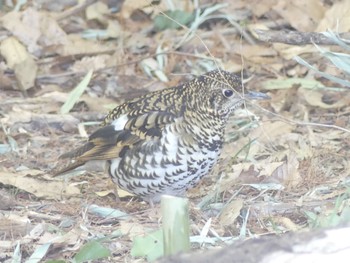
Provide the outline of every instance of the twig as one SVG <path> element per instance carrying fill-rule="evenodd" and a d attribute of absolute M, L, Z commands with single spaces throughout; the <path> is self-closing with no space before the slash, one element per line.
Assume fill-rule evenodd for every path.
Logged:
<path fill-rule="evenodd" d="M 96 0 L 87 0 L 82 3 L 75 6 L 63 12 L 58 14 L 55 18 L 58 21 L 60 21 L 77 13 L 81 11 L 90 5 L 98 1 Z"/>
<path fill-rule="evenodd" d="M 342 131 L 350 134 L 350 130 L 336 125 L 326 124 L 317 123 L 300 121 L 290 119 L 278 114 L 272 112 L 268 110 L 263 108 L 256 104 L 254 104 L 254 107 L 256 107 L 260 110 L 274 116 L 279 118 L 279 120 L 283 121 L 290 124 L 302 125 L 303 126 L 311 126 L 323 128 L 333 129 L 340 130 Z"/>
<path fill-rule="evenodd" d="M 283 30 L 279 31 L 263 30 L 255 30 L 256 35 L 254 36 L 259 40 L 264 42 L 275 43 L 282 43 L 292 45 L 304 45 L 308 44 L 329 45 L 336 45 L 336 42 L 332 41 L 332 40 L 321 33 L 315 32 L 307 32 L 287 31 Z M 350 33 L 342 33 L 338 36 L 346 39 L 350 39 Z"/>
<path fill-rule="evenodd" d="M 52 215 L 40 213 L 32 211 L 28 211 L 28 216 L 34 218 L 42 219 L 45 220 L 56 221 L 60 221 L 64 218 L 60 215 Z"/>

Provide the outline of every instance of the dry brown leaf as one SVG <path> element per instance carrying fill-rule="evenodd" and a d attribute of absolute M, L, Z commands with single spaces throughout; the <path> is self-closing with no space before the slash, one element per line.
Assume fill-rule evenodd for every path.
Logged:
<path fill-rule="evenodd" d="M 40 45 L 46 46 L 55 45 L 69 45 L 66 34 L 58 24 L 56 20 L 51 17 L 50 14 L 40 11 L 40 12 L 34 9 L 29 7 L 22 12 L 10 12 L 1 18 L 4 27 L 8 30 L 22 42 L 26 46 L 28 51 L 32 54 L 37 54 L 41 51 L 42 47 Z"/>
<path fill-rule="evenodd" d="M 287 158 L 287 160 L 283 162 L 280 166 L 279 165 L 271 175 L 270 179 L 273 179 L 274 182 L 277 181 L 281 183 L 284 186 L 289 189 L 291 189 L 300 184 L 302 178 L 301 177 L 299 173 L 299 162 L 295 153 L 291 151 L 289 151 Z"/>
<path fill-rule="evenodd" d="M 299 90 L 298 88 L 298 93 L 309 105 L 326 109 L 339 108 L 349 105 L 350 99 L 349 97 L 345 96 L 344 96 L 339 100 L 332 104 L 328 104 L 323 102 L 323 97 L 324 93 L 322 91 L 300 88 Z"/>
<path fill-rule="evenodd" d="M 238 73 L 242 72 L 243 68 L 242 62 L 241 58 L 237 59 L 237 56 L 233 56 L 231 60 L 226 63 L 225 62 L 225 67 L 227 71 Z"/>
<path fill-rule="evenodd" d="M 124 18 L 129 18 L 133 12 L 134 12 L 138 9 L 142 9 L 146 7 L 147 6 L 146 2 L 135 0 L 127 0 L 129 1 L 125 1 L 120 11 L 121 16 Z"/>
<path fill-rule="evenodd" d="M 311 146 L 315 146 L 320 145 L 316 143 L 317 139 L 316 141 L 317 136 L 313 133 L 311 129 L 307 129 L 309 130 L 308 136 L 304 136 L 299 134 L 293 134 L 297 136 L 298 136 L 296 144 L 289 144 L 291 150 L 295 152 L 298 159 L 299 160 L 304 160 L 308 158 L 311 158 L 314 154 L 313 150 Z M 285 138 L 287 142 L 289 141 L 288 136 L 288 134 Z"/>
<path fill-rule="evenodd" d="M 250 135 L 251 138 L 258 138 L 259 143 L 264 143 L 264 144 L 272 142 L 276 142 L 277 138 L 286 134 L 291 133 L 294 127 L 294 126 L 285 122 L 279 121 L 268 121 L 266 122 L 262 122 L 259 127 L 252 131 Z"/>
<path fill-rule="evenodd" d="M 8 210 L 12 207 L 16 205 L 17 205 L 17 203 L 15 199 L 15 196 L 4 189 L 0 189 L 0 210 Z"/>
<path fill-rule="evenodd" d="M 233 49 L 236 50 L 236 53 L 242 55 L 246 60 L 254 63 L 266 65 L 268 62 L 268 64 L 272 63 L 278 59 L 276 51 L 270 48 L 271 47 L 266 47 L 255 45 L 245 45 L 244 47 Z M 269 60 L 269 62 L 266 61 Z"/>
<path fill-rule="evenodd" d="M 78 187 L 72 185 L 68 185 L 63 181 L 54 180 L 50 181 L 42 177 L 36 176 L 41 173 L 41 171 L 35 170 L 29 170 L 27 171 L 15 173 L 0 171 L 0 183 L 7 185 L 11 185 L 15 187 L 28 192 L 38 197 L 58 200 L 64 197 L 74 196 L 80 194 L 80 191 Z"/>
<path fill-rule="evenodd" d="M 25 216 L 21 216 L 11 213 L 12 214 L 3 213 L 3 211 L 0 215 L 0 235 L 4 237 L 9 236 L 13 238 L 18 237 L 22 237 L 29 233 L 29 232 L 32 228 L 32 226 L 29 219 Z"/>
<path fill-rule="evenodd" d="M 6 75 L 4 71 L 1 69 L 1 65 L 0 68 L 0 77 L 1 89 L 5 90 L 8 89 L 12 88 L 12 81 L 10 77 L 11 76 Z M 2 100 L 2 96 L 0 94 L 0 100 Z M 5 95 L 4 93 L 3 95 Z"/>
<path fill-rule="evenodd" d="M 73 65 L 71 66 L 70 70 L 74 72 L 87 72 L 90 70 L 96 71 L 97 70 L 102 69 L 107 67 L 107 61 L 108 63 L 110 61 L 110 57 L 109 55 L 105 55 L 100 55 L 88 57 L 84 57 L 80 60 L 75 61 Z M 108 65 L 108 66 L 112 66 L 113 65 Z"/>
<path fill-rule="evenodd" d="M 116 38 L 120 37 L 123 42 L 126 35 L 127 35 L 122 28 L 120 24 L 116 21 L 109 20 L 108 23 L 108 25 L 106 31 L 106 38 Z"/>
<path fill-rule="evenodd" d="M 4 119 L 5 123 L 10 126 L 13 125 L 12 130 L 15 131 L 15 127 L 19 127 L 24 129 L 33 130 L 41 129 L 46 128 L 56 129 L 60 130 L 61 129 L 67 132 L 76 130 L 79 120 L 71 115 L 65 114 L 64 115 L 60 114 L 39 114 L 33 113 L 29 111 L 21 110 L 16 110 L 10 111 L 8 115 Z"/>
<path fill-rule="evenodd" d="M 8 67 L 14 69 L 16 78 L 18 82 L 19 86 L 22 90 L 26 90 L 34 86 L 36 76 L 38 67 L 36 63 L 32 57 L 27 51 L 25 47 L 14 37 L 10 37 L 1 42 L 0 51 L 1 54 L 6 60 Z"/>
<path fill-rule="evenodd" d="M 26 60 L 30 56 L 26 49 L 24 45 L 19 42 L 15 37 L 9 37 L 1 42 L 0 48 L 0 52 L 1 54 L 5 59 L 8 67 L 12 69 L 14 69 L 15 65 L 19 64 Z"/>
<path fill-rule="evenodd" d="M 147 49 L 152 46 L 154 45 L 154 39 L 152 39 L 148 37 L 142 32 L 137 32 L 132 35 L 132 37 L 125 38 L 125 42 L 124 45 L 129 48 L 132 53 L 138 53 L 144 49 L 146 48 Z"/>
<path fill-rule="evenodd" d="M 252 11 L 253 14 L 259 17 L 263 15 L 267 12 L 271 10 L 279 1 L 277 0 L 247 0 L 249 1 L 243 0 L 242 6 L 247 8 Z M 237 2 L 238 1 L 234 1 L 232 2 Z M 234 4 L 237 5 L 236 3 Z"/>
<path fill-rule="evenodd" d="M 21 89 L 22 90 L 26 90 L 32 87 L 34 87 L 35 83 L 36 75 L 37 75 L 38 67 L 36 63 L 33 59 L 32 57 L 28 56 L 23 62 L 15 65 L 14 70 L 16 78 Z"/>
<path fill-rule="evenodd" d="M 40 44 L 44 47 L 52 46 L 65 45 L 70 45 L 70 41 L 68 40 L 66 32 L 62 29 L 56 20 L 49 14 L 41 11 L 40 14 L 40 29 L 41 35 L 39 41 Z"/>
<path fill-rule="evenodd" d="M 167 7 L 167 1 L 161 1 L 152 5 L 151 2 L 142 1 L 136 0 L 129 0 L 124 2 L 121 10 L 120 11 L 121 16 L 125 19 L 128 19 L 135 11 L 139 9 L 143 11 L 143 12 L 147 14 L 152 14 L 155 10 L 158 14 L 159 11 L 165 11 L 172 8 Z M 181 10 L 187 10 L 186 6 L 192 6 L 190 1 L 182 0 L 178 0 L 180 1 L 176 1 L 176 7 Z"/>
<path fill-rule="evenodd" d="M 318 201 L 331 200 L 349 192 L 347 188 L 335 188 L 338 183 L 339 182 L 336 182 L 332 184 L 329 183 L 331 182 L 327 182 L 327 184 L 323 185 L 317 185 L 306 194 L 302 197 L 302 201 L 305 202 L 317 200 Z M 333 204 L 332 204 L 330 209 L 334 212 L 334 208 Z"/>
<path fill-rule="evenodd" d="M 241 199 L 236 199 L 225 205 L 220 214 L 219 219 L 220 224 L 224 226 L 232 226 L 237 218 L 240 214 L 240 212 L 243 206 L 243 200 Z"/>
<path fill-rule="evenodd" d="M 106 15 L 110 13 L 108 6 L 104 3 L 100 1 L 97 2 L 87 7 L 85 12 L 87 21 L 88 20 L 92 20 L 95 19 L 99 21 L 101 23 L 106 24 L 107 22 L 107 17 Z"/>
<path fill-rule="evenodd" d="M 44 94 L 39 98 L 37 99 L 41 99 L 41 102 L 44 102 L 51 101 L 51 103 L 54 102 L 64 103 L 68 98 L 69 94 L 68 94 L 65 92 L 55 91 L 51 91 L 53 92 L 48 92 Z M 40 101 L 36 102 L 36 101 L 33 102 L 36 103 L 40 103 Z M 36 99 L 34 97 L 33 100 L 35 100 Z"/>
<path fill-rule="evenodd" d="M 301 229 L 301 227 L 294 223 L 290 218 L 277 216 L 278 217 L 273 217 L 272 220 L 274 222 L 277 224 L 281 224 L 282 225 L 290 231 L 294 231 L 293 232 L 297 231 Z"/>
<path fill-rule="evenodd" d="M 113 183 L 111 183 L 111 186 L 106 189 L 108 190 L 100 191 L 95 192 L 95 194 L 101 197 L 107 196 L 111 194 L 116 195 L 117 195 L 118 198 L 129 197 L 136 196 L 124 190 L 119 187 L 118 187 Z M 91 171 L 89 170 L 91 169 L 87 168 L 88 171 Z"/>
<path fill-rule="evenodd" d="M 79 244 L 80 244 L 82 238 L 85 233 L 80 229 L 75 228 L 77 229 L 73 229 L 67 233 L 63 234 L 59 232 L 55 232 L 57 231 L 51 233 L 47 231 L 43 233 L 38 242 L 40 244 L 44 244 L 50 242 L 50 243 L 58 245 L 58 244 L 68 246 L 73 246 Z"/>
<path fill-rule="evenodd" d="M 277 5 L 272 8 L 289 23 L 293 27 L 299 31 L 306 32 L 311 31 L 315 31 L 316 28 L 319 22 L 324 16 L 325 8 L 322 3 L 318 0 L 311 0 L 307 1 L 301 0 L 297 0 L 293 1 L 278 1 Z"/>
<path fill-rule="evenodd" d="M 110 195 L 110 194 L 114 194 L 114 190 L 112 189 L 108 190 L 107 190 L 95 192 L 96 195 L 100 197 L 104 197 Z"/>
<path fill-rule="evenodd" d="M 135 237 L 142 235 L 143 235 L 148 232 L 146 231 L 144 226 L 143 225 L 136 222 L 128 222 L 125 220 L 121 220 L 119 223 L 120 225 L 119 229 L 123 235 L 125 235 L 129 236 L 131 240 Z"/>
<path fill-rule="evenodd" d="M 122 189 L 118 187 L 116 190 L 117 191 L 118 197 L 123 198 L 123 197 L 127 197 L 134 196 L 133 194 Z"/>
<path fill-rule="evenodd" d="M 244 162 L 233 165 L 226 169 L 227 171 L 227 175 L 219 182 L 219 186 L 218 188 L 220 192 L 224 192 L 232 189 L 236 187 L 237 185 L 238 177 L 241 184 L 257 183 L 261 181 L 258 177 L 261 171 L 264 167 L 264 166 L 258 164 L 260 163 L 253 164 L 249 162 Z"/>
<path fill-rule="evenodd" d="M 350 28 L 350 1 L 346 0 L 341 0 L 343 1 L 335 1 L 333 5 L 331 7 L 326 10 L 324 17 L 319 23 L 316 29 L 316 32 L 323 32 L 329 30 L 333 30 L 337 32 L 349 32 Z"/>
<path fill-rule="evenodd" d="M 81 36 L 77 35 L 68 35 L 68 39 L 70 43 L 69 45 L 65 45 L 57 47 L 55 50 L 59 55 L 66 56 L 80 54 L 102 53 L 116 50 L 115 44 L 114 43 L 110 43 L 104 42 L 103 43 L 90 40 L 82 39 Z"/>
<path fill-rule="evenodd" d="M 106 106 L 112 105 L 116 105 L 111 107 L 113 108 L 118 105 L 117 104 L 116 101 L 111 98 L 103 97 L 99 98 L 98 100 L 94 97 L 92 97 L 86 94 L 83 94 L 81 97 L 81 101 L 83 101 L 86 103 L 89 110 L 90 111 L 94 112 L 98 112 L 102 114 L 107 114 L 107 112 L 111 109 Z"/>
<path fill-rule="evenodd" d="M 316 52 L 316 48 L 312 45 L 296 46 L 292 46 L 285 44 L 279 43 L 275 43 L 271 45 L 274 46 L 272 47 L 280 53 L 278 54 L 284 58 L 284 59 L 289 60 L 293 59 L 296 56 L 307 53 L 312 53 Z"/>
<path fill-rule="evenodd" d="M 259 35 L 257 33 L 256 35 L 256 30 L 269 30 L 269 26 L 268 28 L 265 24 L 261 23 L 251 23 L 253 24 L 249 24 L 247 27 L 250 33 L 257 39 L 259 39 Z"/>
<path fill-rule="evenodd" d="M 247 171 L 251 168 L 252 164 L 250 163 L 243 162 L 231 166 L 230 168 L 231 172 L 228 174 L 227 179 L 227 180 L 231 181 L 235 181 L 241 175 L 243 171 Z M 224 183 L 225 185 L 225 182 Z"/>
<path fill-rule="evenodd" d="M 283 161 L 275 162 L 270 161 L 270 159 L 268 159 L 264 161 L 263 162 L 256 165 L 255 168 L 259 170 L 259 176 L 269 178 L 263 182 L 275 183 L 279 183 L 282 184 L 283 181 L 279 178 L 273 178 L 274 173 L 280 169 L 285 163 Z"/>
<path fill-rule="evenodd" d="M 2 25 L 21 41 L 27 47 L 28 51 L 32 53 L 36 53 L 40 48 L 38 41 L 41 35 L 39 27 L 40 23 L 39 18 L 39 12 L 32 8 L 28 8 L 23 12 L 17 12 L 13 11 L 8 13 L 1 18 Z"/>

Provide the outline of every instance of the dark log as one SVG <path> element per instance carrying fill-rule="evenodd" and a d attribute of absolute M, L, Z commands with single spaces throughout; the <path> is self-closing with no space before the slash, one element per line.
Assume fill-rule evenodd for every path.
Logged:
<path fill-rule="evenodd" d="M 297 262 L 332 262 L 329 260 L 343 259 L 336 262 L 347 262 L 350 257 L 350 227 L 342 227 L 340 228 L 315 230 L 308 232 L 298 232 L 285 234 L 281 236 L 267 236 L 254 239 L 250 239 L 245 241 L 239 241 L 222 249 L 213 249 L 203 252 L 203 251 L 192 253 L 177 255 L 159 260 L 158 263 L 192 263 L 196 262 L 207 263 L 225 263 L 229 262 L 250 263 L 255 263 L 260 262 L 269 263 L 280 262 L 278 263 Z"/>

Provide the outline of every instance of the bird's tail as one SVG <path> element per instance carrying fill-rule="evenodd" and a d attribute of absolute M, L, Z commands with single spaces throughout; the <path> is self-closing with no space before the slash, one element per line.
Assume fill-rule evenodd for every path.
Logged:
<path fill-rule="evenodd" d="M 88 142 L 87 143 L 80 147 L 72 151 L 65 153 L 60 156 L 59 155 L 59 159 L 69 159 L 73 160 L 70 164 L 62 168 L 56 168 L 51 171 L 54 177 L 65 173 L 81 166 L 85 164 L 87 160 L 79 160 L 79 157 L 83 155 L 88 151 L 92 149 L 94 146 L 92 143 Z"/>
<path fill-rule="evenodd" d="M 124 130 L 118 131 L 115 130 L 114 126 L 110 125 L 99 129 L 90 136 L 89 141 L 82 146 L 70 152 L 62 154 L 59 159 L 69 158 L 74 161 L 66 167 L 53 171 L 54 176 L 67 172 L 85 164 L 87 162 L 93 160 L 108 160 L 113 159 L 119 157 L 122 152 L 129 148 L 133 145 L 137 144 L 140 140 L 139 136 L 133 134 L 129 131 Z"/>

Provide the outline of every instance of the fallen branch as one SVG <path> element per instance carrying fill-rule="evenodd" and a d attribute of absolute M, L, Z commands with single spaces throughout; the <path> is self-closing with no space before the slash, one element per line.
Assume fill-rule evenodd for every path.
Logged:
<path fill-rule="evenodd" d="M 252 239 L 235 243 L 223 249 L 212 249 L 204 252 L 202 251 L 194 253 L 182 254 L 162 259 L 157 263 L 193 263 L 197 262 L 208 263 L 214 262 L 218 263 L 233 262 L 249 263 L 262 262 L 268 263 L 279 262 L 329 262 L 333 259 L 338 258 L 348 258 L 350 254 L 350 227 L 341 227 L 332 229 L 314 230 L 307 232 L 288 233 L 282 236 L 267 236 L 256 239 Z"/>
<path fill-rule="evenodd" d="M 304 32 L 290 31 L 286 31 L 280 30 L 282 31 L 260 30 L 255 30 L 255 37 L 259 40 L 264 42 L 273 43 L 282 43 L 292 45 L 304 45 L 308 44 L 329 45 L 336 45 L 336 42 L 335 42 L 321 33 L 315 32 Z M 350 39 L 350 33 L 342 33 L 338 36 L 343 39 Z"/>

